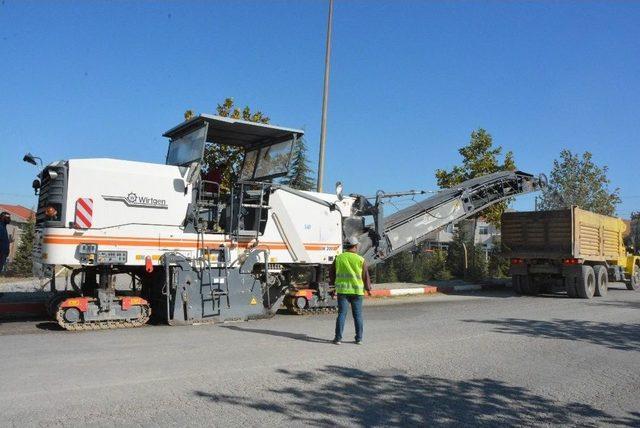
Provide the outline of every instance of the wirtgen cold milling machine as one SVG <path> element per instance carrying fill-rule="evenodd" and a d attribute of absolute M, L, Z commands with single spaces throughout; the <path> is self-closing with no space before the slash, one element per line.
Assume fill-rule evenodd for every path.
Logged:
<path fill-rule="evenodd" d="M 360 195 L 343 196 L 339 185 L 336 194 L 299 191 L 273 181 L 288 174 L 291 153 L 304 131 L 202 114 L 184 122 L 163 134 L 170 139 L 165 165 L 110 159 L 76 159 L 54 162 L 44 167 L 34 185 L 39 194 L 34 260 L 39 275 L 51 277 L 57 265 L 73 269 L 70 281 L 73 291 L 59 292 L 48 305 L 60 326 L 70 330 L 103 329 L 145 325 L 152 313 L 158 320 L 178 324 L 271 317 L 283 303 L 293 313 L 309 313 L 334 310 L 336 303 L 334 290 L 325 282 L 326 270 L 341 251 L 344 238 L 355 235 L 360 240 L 360 252 L 371 266 L 422 241 L 429 232 L 474 214 L 496 202 L 541 188 L 546 181 L 521 172 L 500 172 L 472 180 L 439 193 L 385 218 L 382 212 L 385 198 L 400 195 L 381 192 L 370 198 Z M 206 144 L 228 145 L 243 150 L 244 158 L 238 181 L 226 190 L 216 180 L 216 171 L 203 171 L 203 156 Z M 116 285 L 115 276 L 130 276 L 128 290 Z M 304 285 L 294 283 L 304 276 L 308 279 Z"/>

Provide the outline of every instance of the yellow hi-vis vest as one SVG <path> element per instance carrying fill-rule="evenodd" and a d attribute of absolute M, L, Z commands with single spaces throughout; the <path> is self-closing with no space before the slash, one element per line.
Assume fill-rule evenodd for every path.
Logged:
<path fill-rule="evenodd" d="M 335 262 L 335 266 L 336 276 L 335 280 L 336 292 L 339 294 L 364 295 L 364 284 L 362 278 L 364 262 L 364 258 L 357 254 L 350 252 L 343 252 L 336 257 Z"/>

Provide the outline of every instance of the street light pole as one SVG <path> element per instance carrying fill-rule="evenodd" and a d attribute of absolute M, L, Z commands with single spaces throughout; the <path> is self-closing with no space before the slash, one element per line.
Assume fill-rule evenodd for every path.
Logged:
<path fill-rule="evenodd" d="M 333 8 L 333 0 L 329 0 L 329 9 L 327 30 L 325 62 L 324 85 L 321 126 L 319 154 L 318 164 L 317 189 L 318 192 L 323 192 L 324 159 L 325 155 L 326 133 L 327 107 L 328 105 L 329 81 L 330 67 L 331 43 Z"/>

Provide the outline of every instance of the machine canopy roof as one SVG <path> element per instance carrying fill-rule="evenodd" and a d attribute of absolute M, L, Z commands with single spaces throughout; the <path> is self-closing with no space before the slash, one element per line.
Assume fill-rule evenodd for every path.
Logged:
<path fill-rule="evenodd" d="M 275 126 L 267 124 L 257 123 L 213 115 L 201 114 L 200 115 L 182 123 L 164 133 L 163 136 L 175 140 L 196 129 L 208 124 L 206 140 L 207 142 L 240 147 L 247 149 L 253 148 L 264 145 L 268 145 L 292 139 L 295 135 L 298 139 L 305 133 L 302 130 Z"/>

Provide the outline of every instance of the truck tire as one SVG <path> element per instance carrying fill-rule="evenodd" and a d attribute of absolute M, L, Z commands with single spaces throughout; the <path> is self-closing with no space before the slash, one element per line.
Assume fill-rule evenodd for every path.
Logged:
<path fill-rule="evenodd" d="M 530 275 L 512 275 L 512 283 L 515 294 L 520 295 L 535 295 L 537 294 L 533 279 Z"/>
<path fill-rule="evenodd" d="M 523 294 L 522 289 L 522 280 L 523 276 L 521 275 L 513 275 L 512 278 L 512 286 L 513 290 L 516 295 L 521 295 Z"/>
<path fill-rule="evenodd" d="M 532 275 L 528 275 L 527 279 L 528 293 L 530 295 L 534 296 L 538 296 L 540 293 L 540 283 L 539 279 Z"/>
<path fill-rule="evenodd" d="M 579 279 L 579 277 L 575 276 L 565 276 L 564 279 L 564 283 L 568 298 L 577 298 L 578 296 L 577 290 L 576 288 L 576 284 Z"/>
<path fill-rule="evenodd" d="M 600 265 L 598 265 L 593 267 L 596 282 L 595 295 L 603 297 L 606 296 L 608 289 L 608 276 L 607 267 Z"/>
<path fill-rule="evenodd" d="M 585 299 L 591 299 L 594 295 L 596 287 L 596 279 L 594 269 L 590 266 L 583 265 L 581 273 L 576 283 L 576 290 L 579 297 Z"/>
<path fill-rule="evenodd" d="M 637 291 L 640 287 L 640 266 L 636 263 L 633 268 L 633 269 L 630 280 L 626 283 L 627 289 Z"/>

